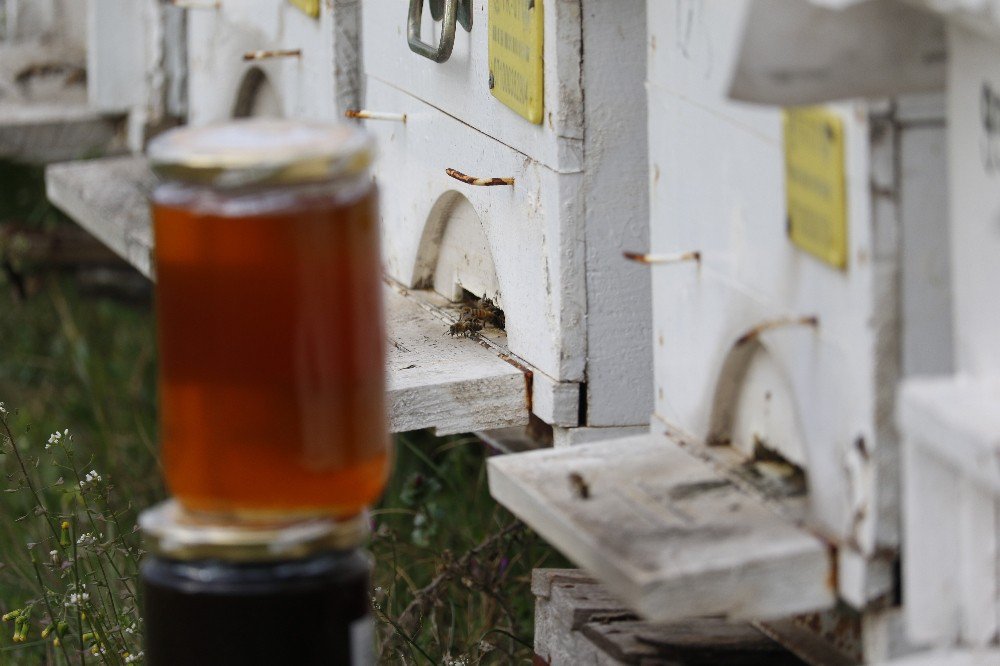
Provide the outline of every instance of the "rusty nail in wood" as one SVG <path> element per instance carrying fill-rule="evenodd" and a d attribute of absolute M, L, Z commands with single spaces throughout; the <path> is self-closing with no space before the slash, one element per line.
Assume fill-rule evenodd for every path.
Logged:
<path fill-rule="evenodd" d="M 628 260 L 648 265 L 657 264 L 667 264 L 691 261 L 700 263 L 701 254 L 698 250 L 674 254 L 648 254 L 632 252 L 623 252 L 623 256 Z"/>
<path fill-rule="evenodd" d="M 217 0 L 214 2 L 201 2 L 189 0 L 174 0 L 171 2 L 172 6 L 184 9 L 221 9 L 221 0 Z"/>
<path fill-rule="evenodd" d="M 476 186 L 503 186 L 501 185 L 513 186 L 515 182 L 515 178 L 507 177 L 477 178 L 470 176 L 451 168 L 447 168 L 446 172 L 448 176 L 465 183 Z"/>
<path fill-rule="evenodd" d="M 790 326 L 807 326 L 815 328 L 819 323 L 818 317 L 814 316 L 804 316 L 800 317 L 789 317 L 776 319 L 763 322 L 754 327 L 739 337 L 733 346 L 740 346 L 756 339 L 763 333 L 767 331 Z"/>
<path fill-rule="evenodd" d="M 361 109 L 350 109 L 345 112 L 345 117 L 349 118 L 373 120 L 396 121 L 405 123 L 407 120 L 407 114 L 383 112 L 372 111 Z"/>
<path fill-rule="evenodd" d="M 302 53 L 301 49 L 281 49 L 279 50 L 265 50 L 246 52 L 243 56 L 243 61 L 252 61 L 277 58 L 286 57 L 301 57 Z"/>

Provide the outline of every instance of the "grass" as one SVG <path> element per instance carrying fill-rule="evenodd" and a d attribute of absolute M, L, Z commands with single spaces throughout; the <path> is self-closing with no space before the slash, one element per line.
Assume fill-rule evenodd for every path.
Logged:
<path fill-rule="evenodd" d="M 38 266 L 26 268 L 37 286 L 28 298 L 19 297 L 10 280 L 0 273 L 0 398 L 8 412 L 2 416 L 0 467 L 4 480 L 0 509 L 6 518 L 0 531 L 0 612 L 8 617 L 0 628 L 0 664 L 125 663 L 141 653 L 141 624 L 135 592 L 140 543 L 133 529 L 137 511 L 165 497 L 156 458 L 154 321 L 149 299 L 124 300 L 82 293 L 72 273 L 57 274 Z M 563 566 L 563 560 L 490 498 L 485 481 L 486 447 L 473 437 L 434 438 L 422 432 L 398 436 L 395 472 L 381 504 L 374 510 L 371 548 L 376 560 L 371 602 L 377 619 L 380 661 L 395 664 L 530 664 L 533 600 L 528 587 L 533 566 Z M 7 221 L 45 230 L 67 223 L 43 199 L 39 172 L 0 163 L 0 232 Z M 51 434 L 70 430 L 47 447 Z"/>

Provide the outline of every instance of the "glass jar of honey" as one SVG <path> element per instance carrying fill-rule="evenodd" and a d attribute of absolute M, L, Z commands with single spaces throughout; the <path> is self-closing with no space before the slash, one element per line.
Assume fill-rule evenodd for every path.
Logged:
<path fill-rule="evenodd" d="M 369 171 L 373 150 L 370 137 L 356 127 L 277 120 L 247 120 L 199 128 L 182 128 L 162 134 L 149 145 L 150 164 L 160 179 L 151 196 L 154 222 L 161 436 L 164 473 L 170 491 L 188 511 L 251 517 L 353 516 L 375 500 L 383 489 L 389 467 L 377 196 Z"/>

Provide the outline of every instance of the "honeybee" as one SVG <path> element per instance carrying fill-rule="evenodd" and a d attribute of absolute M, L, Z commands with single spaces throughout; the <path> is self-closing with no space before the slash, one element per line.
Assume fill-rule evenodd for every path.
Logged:
<path fill-rule="evenodd" d="M 586 500 L 590 497 L 590 490 L 589 485 L 583 477 L 582 475 L 576 472 L 571 472 L 568 476 L 568 480 L 572 491 L 578 498 Z"/>
<path fill-rule="evenodd" d="M 505 326 L 505 317 L 503 311 L 495 305 L 491 298 L 483 297 L 464 307 L 463 310 L 463 317 L 467 317 L 477 319 L 485 323 L 491 324 L 502 330 Z"/>
<path fill-rule="evenodd" d="M 451 336 L 458 336 L 471 337 L 473 333 L 480 332 L 483 328 L 483 323 L 477 319 L 466 319 L 464 317 L 457 322 L 449 327 L 449 332 Z"/>

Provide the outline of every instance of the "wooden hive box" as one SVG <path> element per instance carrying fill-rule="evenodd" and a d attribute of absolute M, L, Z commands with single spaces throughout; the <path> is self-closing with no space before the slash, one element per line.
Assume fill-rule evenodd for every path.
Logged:
<path fill-rule="evenodd" d="M 436 62 L 413 51 L 408 43 L 408 16 L 414 7 L 413 33 L 435 50 L 445 25 L 434 19 L 442 3 L 395 0 L 364 5 L 362 34 L 367 110 L 389 114 L 398 120 L 367 122 L 381 142 L 377 176 L 382 193 L 385 261 L 388 275 L 409 289 L 428 289 L 456 301 L 464 292 L 494 298 L 506 314 L 506 332 L 486 331 L 533 373 L 532 408 L 534 415 L 554 427 L 557 444 L 637 430 L 647 424 L 651 403 L 649 285 L 642 270 L 622 260 L 623 249 L 645 249 L 648 242 L 644 110 L 641 103 L 644 61 L 645 6 L 637 0 L 610 3 L 592 0 L 501 3 L 484 0 L 460 1 L 453 49 L 445 62 Z M 513 185 L 479 186 L 448 176 L 448 168 L 474 178 L 512 178 Z"/>

